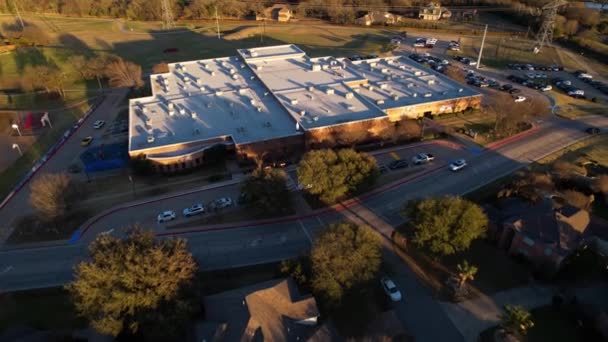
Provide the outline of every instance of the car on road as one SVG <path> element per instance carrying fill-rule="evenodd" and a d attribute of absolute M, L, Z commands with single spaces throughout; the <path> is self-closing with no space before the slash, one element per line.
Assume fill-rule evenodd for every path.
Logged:
<path fill-rule="evenodd" d="M 408 167 L 408 162 L 404 160 L 395 160 L 388 165 L 389 168 L 393 170 L 398 169 L 404 168 Z"/>
<path fill-rule="evenodd" d="M 452 171 L 458 171 L 462 169 L 468 165 L 464 159 L 458 159 L 449 164 L 449 169 Z"/>
<path fill-rule="evenodd" d="M 201 214 L 205 212 L 205 208 L 203 204 L 199 203 L 197 204 L 195 204 L 188 208 L 185 208 L 183 211 L 183 215 L 187 217 L 193 216 L 199 214 Z"/>
<path fill-rule="evenodd" d="M 176 218 L 176 215 L 174 211 L 168 210 L 169 211 L 164 211 L 157 216 L 157 222 L 160 223 L 161 223 L 173 220 Z"/>
<path fill-rule="evenodd" d="M 403 298 L 402 297 L 401 293 L 394 282 L 390 279 L 386 277 L 382 277 L 380 281 L 381 281 L 381 285 L 384 291 L 391 300 L 395 302 L 399 301 Z"/>
<path fill-rule="evenodd" d="M 518 102 L 517 103 L 526 101 L 526 97 L 524 96 L 517 96 L 516 98 L 515 96 L 514 102 Z"/>
<path fill-rule="evenodd" d="M 590 127 L 586 129 L 585 128 L 585 132 L 589 134 L 596 135 L 594 134 L 598 134 L 600 133 L 600 129 L 596 127 Z"/>
<path fill-rule="evenodd" d="M 220 209 L 232 206 L 234 205 L 234 201 L 229 197 L 223 197 L 215 200 L 211 203 L 211 207 L 215 209 Z"/>
<path fill-rule="evenodd" d="M 101 128 L 105 125 L 105 121 L 103 120 L 98 120 L 93 123 L 93 127 L 96 129 L 100 129 Z"/>
<path fill-rule="evenodd" d="M 81 146 L 86 147 L 90 145 L 93 140 L 93 137 L 91 136 L 87 136 L 81 140 Z"/>
<path fill-rule="evenodd" d="M 426 163 L 428 163 L 434 160 L 435 159 L 434 155 L 427 153 L 422 153 L 418 154 L 412 158 L 412 162 L 416 165 L 420 165 Z"/>

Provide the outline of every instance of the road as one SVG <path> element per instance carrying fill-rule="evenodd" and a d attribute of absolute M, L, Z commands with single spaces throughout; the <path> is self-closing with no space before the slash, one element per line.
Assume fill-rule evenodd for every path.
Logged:
<path fill-rule="evenodd" d="M 398 212 L 405 202 L 415 198 L 445 194 L 462 194 L 510 173 L 545 155 L 558 150 L 579 139 L 585 138 L 584 127 L 593 126 L 608 130 L 608 118 L 601 116 L 589 116 L 577 121 L 569 121 L 553 118 L 543 123 L 536 133 L 483 152 L 468 151 L 469 168 L 454 174 L 443 167 L 415 180 L 388 189 L 374 196 L 362 198 L 360 203 L 345 210 L 335 210 L 310 217 L 283 222 L 260 225 L 248 224 L 227 230 L 210 231 L 188 232 L 175 231 L 164 236 L 180 236 L 188 239 L 190 248 L 203 270 L 211 270 L 269 262 L 300 255 L 309 249 L 312 240 L 327 224 L 347 218 L 369 224 L 385 236 L 389 235 L 392 227 L 404 221 Z M 0 288 L 4 290 L 17 290 L 61 285 L 72 280 L 72 267 L 86 256 L 86 243 L 73 245 L 0 252 L 0 269 L 8 270 L 0 275 Z M 395 277 L 398 285 L 404 289 L 411 301 L 398 305 L 397 309 L 409 330 L 422 341 L 449 340 L 461 340 L 454 327 L 448 322 L 440 306 L 404 265 L 396 262 L 399 266 Z M 140 208 L 134 211 L 135 215 L 150 215 L 146 209 Z M 442 321 L 441 329 L 432 329 L 435 321 Z M 395 260 L 395 255 L 387 251 L 388 258 Z M 184 207 L 191 203 L 189 199 L 182 203 Z"/>

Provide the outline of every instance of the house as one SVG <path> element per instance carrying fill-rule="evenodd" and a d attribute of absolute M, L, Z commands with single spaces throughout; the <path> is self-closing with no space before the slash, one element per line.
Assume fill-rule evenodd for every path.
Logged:
<path fill-rule="evenodd" d="M 518 199 L 509 199 L 508 203 L 503 203 L 502 212 L 507 216 L 499 227 L 499 232 L 495 235 L 501 248 L 505 249 L 512 255 L 522 256 L 539 266 L 548 266 L 553 270 L 557 270 L 565 258 L 582 244 L 587 236 L 586 232 L 590 222 L 590 214 L 585 210 L 576 208 L 569 205 L 558 206 L 549 198 L 545 198 L 537 203 L 531 204 Z"/>
<path fill-rule="evenodd" d="M 428 20 L 432 20 L 436 21 L 442 19 L 449 19 L 452 15 L 450 11 L 443 7 L 439 3 L 431 2 L 425 6 L 421 7 L 419 11 L 419 19 Z"/>
<path fill-rule="evenodd" d="M 204 299 L 206 317 L 205 322 L 199 323 L 195 329 L 195 341 L 323 341 L 332 340 L 333 332 L 327 325 L 318 324 L 319 313 L 315 298 L 311 296 L 300 296 L 295 283 L 292 278 L 274 280 L 209 296 Z"/>
<path fill-rule="evenodd" d="M 277 4 L 265 9 L 263 14 L 256 16 L 256 20 L 272 20 L 282 22 L 287 22 L 293 17 L 293 13 L 290 7 L 286 5 L 282 4 Z"/>
<path fill-rule="evenodd" d="M 368 26 L 375 24 L 376 25 L 393 25 L 398 23 L 402 21 L 402 17 L 388 12 L 376 11 L 372 11 L 359 18 L 355 19 L 355 23 L 359 25 Z"/>

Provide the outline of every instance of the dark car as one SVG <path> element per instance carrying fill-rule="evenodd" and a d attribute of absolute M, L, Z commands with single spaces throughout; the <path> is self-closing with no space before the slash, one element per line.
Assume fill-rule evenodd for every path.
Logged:
<path fill-rule="evenodd" d="M 394 170 L 408 167 L 408 162 L 405 160 L 395 160 L 388 165 L 389 168 Z"/>
<path fill-rule="evenodd" d="M 596 127 L 590 127 L 586 129 L 585 128 L 585 132 L 589 134 L 598 134 L 600 133 L 600 129 Z"/>
<path fill-rule="evenodd" d="M 507 91 L 511 94 L 516 94 L 521 92 L 521 90 L 517 88 L 512 88 Z"/>
<path fill-rule="evenodd" d="M 363 58 L 359 55 L 354 55 L 348 58 L 352 61 L 358 61 L 362 59 Z"/>
<path fill-rule="evenodd" d="M 514 87 L 510 84 L 502 84 L 504 85 L 500 86 L 500 90 L 507 91 L 513 88 Z"/>
<path fill-rule="evenodd" d="M 378 55 L 374 54 L 369 54 L 371 55 L 367 55 L 362 58 L 366 59 L 374 59 L 379 57 Z"/>
<path fill-rule="evenodd" d="M 177 48 L 167 48 L 162 51 L 165 53 L 174 53 L 179 51 L 179 49 Z"/>

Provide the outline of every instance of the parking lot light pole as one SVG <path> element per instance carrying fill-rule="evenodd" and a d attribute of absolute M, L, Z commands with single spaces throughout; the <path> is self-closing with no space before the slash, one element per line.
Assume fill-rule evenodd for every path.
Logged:
<path fill-rule="evenodd" d="M 17 149 L 21 157 L 22 156 L 23 156 L 22 150 L 21 150 L 19 145 L 15 143 L 12 146 L 13 149 Z"/>
<path fill-rule="evenodd" d="M 476 69 L 479 69 L 480 67 L 481 60 L 482 54 L 484 47 L 485 40 L 487 32 L 488 25 L 486 23 L 483 36 L 480 49 L 476 66 Z"/>
<path fill-rule="evenodd" d="M 135 190 L 134 183 L 132 176 L 133 175 L 129 175 L 128 177 L 129 181 L 131 184 L 133 197 L 135 198 L 136 196 Z"/>
<path fill-rule="evenodd" d="M 18 124 L 12 124 L 12 126 L 11 127 L 17 131 L 19 135 L 19 136 L 23 136 L 22 135 L 19 128 Z"/>

